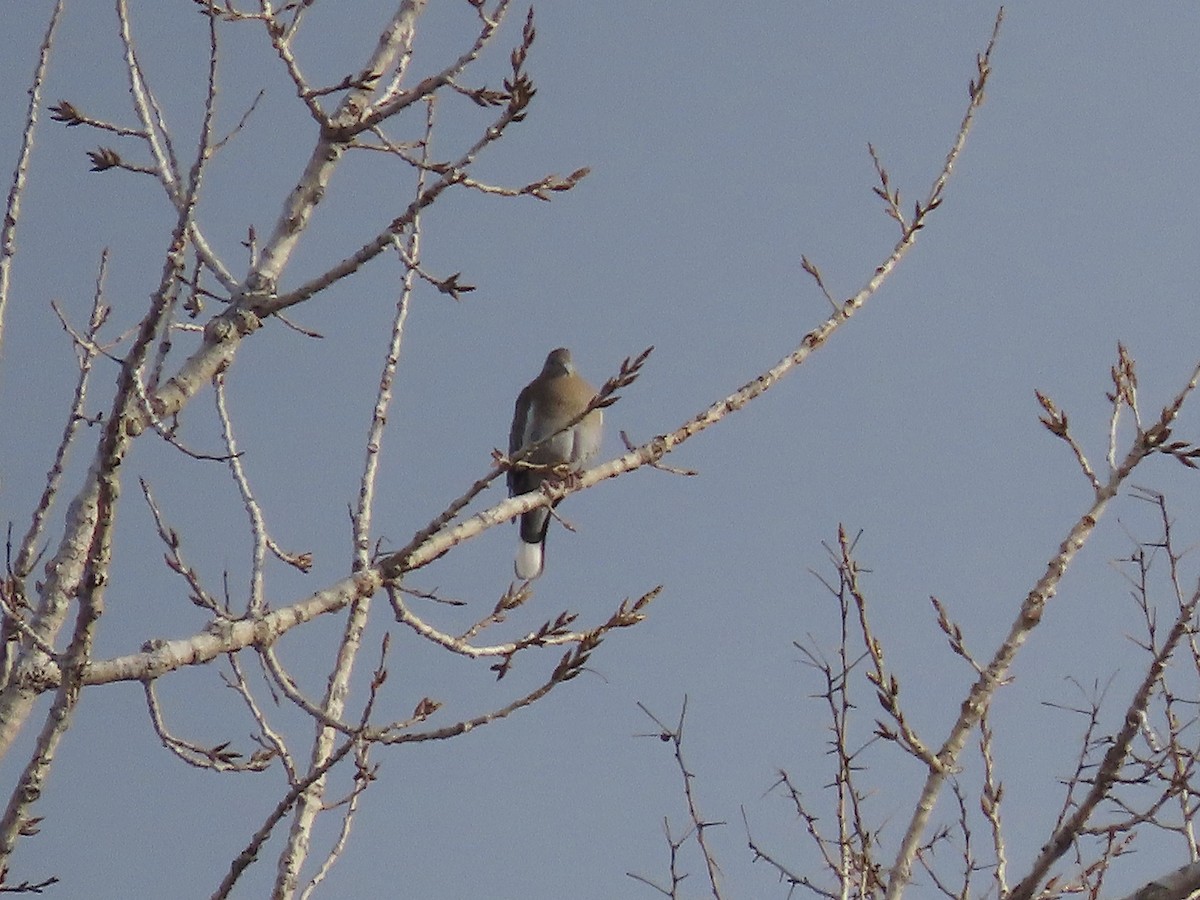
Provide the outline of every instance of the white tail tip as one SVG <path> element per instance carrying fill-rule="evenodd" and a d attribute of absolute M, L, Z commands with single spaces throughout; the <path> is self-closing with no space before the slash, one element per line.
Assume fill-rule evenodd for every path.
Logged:
<path fill-rule="evenodd" d="M 543 556 L 543 545 L 539 543 L 527 543 L 521 540 L 515 560 L 514 566 L 517 577 L 523 580 L 533 580 L 542 574 L 544 561 Z"/>

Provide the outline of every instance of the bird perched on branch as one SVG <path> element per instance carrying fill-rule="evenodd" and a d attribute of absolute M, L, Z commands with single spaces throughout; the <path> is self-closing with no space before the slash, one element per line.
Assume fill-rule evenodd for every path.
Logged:
<path fill-rule="evenodd" d="M 585 462 L 599 451 L 602 437 L 602 412 L 598 407 L 567 429 L 568 424 L 581 415 L 596 395 L 595 389 L 576 372 L 569 349 L 559 348 L 550 352 L 540 374 L 521 391 L 516 402 L 509 443 L 509 456 L 515 455 L 525 448 L 546 441 L 525 459 L 526 463 L 547 467 L 566 465 L 572 473 L 581 470 Z M 519 531 L 520 542 L 514 566 L 517 577 L 526 580 L 538 577 L 544 568 L 544 545 L 550 519 L 550 509 L 541 507 L 521 515 Z M 507 475 L 510 497 L 538 490 L 543 482 L 554 477 L 548 469 L 529 469 L 517 464 Z"/>

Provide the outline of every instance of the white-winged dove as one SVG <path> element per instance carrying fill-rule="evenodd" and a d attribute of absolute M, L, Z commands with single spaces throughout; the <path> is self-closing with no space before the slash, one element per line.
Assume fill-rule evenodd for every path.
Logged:
<path fill-rule="evenodd" d="M 581 414 L 596 394 L 595 389 L 576 372 L 569 349 L 559 348 L 550 352 L 540 374 L 521 391 L 516 402 L 509 443 L 510 456 L 561 431 L 524 461 L 545 466 L 567 465 L 572 471 L 579 471 L 587 460 L 598 452 L 602 437 L 602 412 L 597 408 L 569 429 L 563 430 L 565 425 Z M 544 562 L 544 544 L 550 520 L 549 508 L 541 507 L 521 515 L 519 533 L 520 543 L 515 562 L 515 571 L 518 578 L 529 580 L 542 574 Z M 536 490 L 553 475 L 546 470 L 509 469 L 507 477 L 510 497 Z"/>

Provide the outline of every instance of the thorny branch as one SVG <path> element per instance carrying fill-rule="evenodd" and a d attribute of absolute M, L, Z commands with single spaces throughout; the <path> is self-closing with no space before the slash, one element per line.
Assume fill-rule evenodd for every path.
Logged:
<path fill-rule="evenodd" d="M 679 888 L 684 876 L 678 871 L 678 852 L 687 840 L 694 840 L 705 864 L 708 888 L 714 900 L 721 900 L 722 896 L 720 874 L 715 855 L 707 840 L 706 830 L 726 823 L 706 820 L 700 811 L 694 787 L 695 775 L 688 766 L 683 756 L 683 733 L 687 710 L 687 699 L 685 695 L 678 720 L 674 727 L 668 726 L 645 706 L 639 702 L 638 706 L 658 727 L 659 731 L 652 736 L 672 746 L 675 763 L 681 777 L 690 825 L 680 838 L 672 838 L 669 823 L 664 821 L 664 827 L 670 851 L 671 888 L 664 889 L 646 877 L 630 873 L 631 877 L 654 888 L 664 895 L 673 898 L 680 898 Z"/>

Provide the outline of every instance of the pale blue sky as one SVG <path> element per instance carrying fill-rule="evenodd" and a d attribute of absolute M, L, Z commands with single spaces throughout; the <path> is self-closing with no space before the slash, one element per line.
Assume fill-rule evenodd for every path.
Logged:
<path fill-rule="evenodd" d="M 683 828 L 681 790 L 666 745 L 633 737 L 649 729 L 636 701 L 671 719 L 690 696 L 689 755 L 705 815 L 730 824 L 710 833 L 733 897 L 786 896 L 765 866 L 750 866 L 739 807 L 765 842 L 803 869 L 811 848 L 770 786 L 785 767 L 816 797 L 829 776 L 819 684 L 791 643 L 810 634 L 833 647 L 833 604 L 814 578 L 839 521 L 859 530 L 876 623 L 926 740 L 939 744 L 971 675 L 936 630 L 927 596 L 938 595 L 986 657 L 1090 495 L 1068 452 L 1037 424 L 1036 388 L 1065 407 L 1095 463 L 1104 455 L 1109 367 L 1122 340 L 1138 362 L 1147 415 L 1181 387 L 1197 358 L 1195 287 L 1200 8 L 1054 3 L 1009 8 L 989 94 L 942 206 L 908 258 L 866 309 L 784 384 L 667 460 L 699 471 L 691 480 L 646 469 L 570 499 L 562 509 L 579 533 L 553 532 L 529 627 L 567 607 L 597 622 L 623 598 L 665 585 L 645 624 L 606 640 L 587 673 L 522 715 L 449 742 L 376 754 L 382 768 L 324 896 L 599 898 L 653 896 L 623 873 L 664 877 L 663 815 Z M 606 454 L 672 428 L 775 362 L 826 315 L 827 304 L 799 266 L 805 253 L 839 296 L 854 292 L 893 246 L 897 231 L 872 193 L 871 141 L 909 204 L 926 193 L 956 130 L 996 9 L 982 4 L 875 5 L 768 2 L 734 15 L 728 3 L 684 3 L 542 4 L 530 69 L 539 90 L 526 122 L 480 162 L 480 176 L 511 184 L 590 165 L 592 176 L 553 203 L 452 194 L 426 217 L 425 264 L 478 287 L 461 305 L 425 288 L 412 306 L 381 478 L 376 535 L 397 547 L 484 472 L 506 437 L 514 397 L 553 346 L 570 345 L 582 372 L 598 383 L 650 343 L 657 347 L 642 378 L 608 414 Z M 219 776 L 186 768 L 157 745 L 135 685 L 89 691 L 38 812 L 47 819 L 14 857 L 14 877 L 61 876 L 63 897 L 206 896 L 279 797 L 282 775 Z M 56 297 L 78 322 L 85 316 L 100 248 L 111 247 L 108 297 L 121 328 L 137 320 L 158 279 L 171 213 L 150 178 L 89 171 L 84 151 L 115 140 L 45 121 L 30 177 L 0 366 L 0 518 L 23 530 L 68 404 L 71 350 L 48 305 Z M 291 315 L 322 342 L 271 324 L 242 348 L 228 381 L 247 466 L 279 542 L 317 557 L 309 576 L 272 572 L 271 603 L 281 606 L 344 575 L 363 437 L 397 287 L 398 267 L 382 260 Z M 1064 677 L 1112 682 L 1114 721 L 1138 675 L 1134 609 L 1108 560 L 1129 550 L 1127 534 L 1152 535 L 1150 509 L 1123 498 L 1070 573 L 996 707 L 1014 874 L 1047 837 L 1081 723 L 1040 702 L 1076 700 Z M 246 226 L 268 231 L 307 154 L 312 128 L 259 32 L 232 28 L 218 132 L 227 130 L 261 87 L 261 109 L 213 167 L 200 222 L 236 273 Z M 130 458 L 131 473 L 149 477 L 191 560 L 216 587 L 226 567 L 237 590 L 246 578 L 245 519 L 225 471 L 146 437 Z M 204 623 L 165 566 L 144 505 L 130 479 L 99 655 L 127 654 L 149 638 L 186 636 Z M 407 202 L 403 182 L 378 159 L 356 159 L 336 176 L 283 286 L 299 283 L 372 235 Z M 108 4 L 70 4 L 44 96 L 130 123 L 113 16 Z M 485 665 L 443 660 L 396 628 L 386 708 L 401 717 L 426 693 L 465 713 L 503 704 L 558 657 L 526 658 L 498 688 Z M 203 84 L 203 19 L 184 2 L 136 5 L 137 45 L 185 154 Z M 358 66 L 391 5 L 347 0 L 316 5 L 299 58 L 315 83 L 334 82 Z M 515 528 L 490 532 L 411 579 L 470 602 L 465 613 L 431 612 L 449 627 L 490 607 L 510 579 Z M 171 722 L 195 741 L 247 743 L 250 725 L 211 671 L 176 674 L 160 687 Z M 10 170 L 46 3 L 7 9 L 0 170 Z M 924 776 L 912 762 L 885 748 L 870 758 L 881 783 L 875 809 L 893 842 Z M 322 689 L 337 627 L 331 620 L 289 637 L 281 652 L 314 695 Z M 1186 543 L 1195 539 L 1196 487 L 1180 465 L 1152 461 L 1135 481 L 1169 492 Z M 467 4 L 432 3 L 417 62 L 445 60 Z M 1132 859 L 1114 893 L 1186 860 L 1179 842 Z M 520 8 L 471 81 L 500 82 L 524 15 Z M 197 448 L 218 451 L 207 394 L 188 407 L 182 434 Z M 466 102 L 442 110 L 446 153 L 481 121 Z M 274 873 L 275 840 L 238 896 L 262 896 Z M 7 786 L 30 748 L 30 727 L 0 773 Z M 100 365 L 94 391 L 105 398 L 116 369 Z M 701 865 L 693 856 L 691 896 L 703 895 Z M 1190 411 L 1179 436 L 1195 439 L 1200 417 Z M 79 448 L 68 482 L 76 486 L 88 452 Z M 379 606 L 372 641 L 390 624 Z M 875 710 L 863 691 L 864 728 Z"/>

